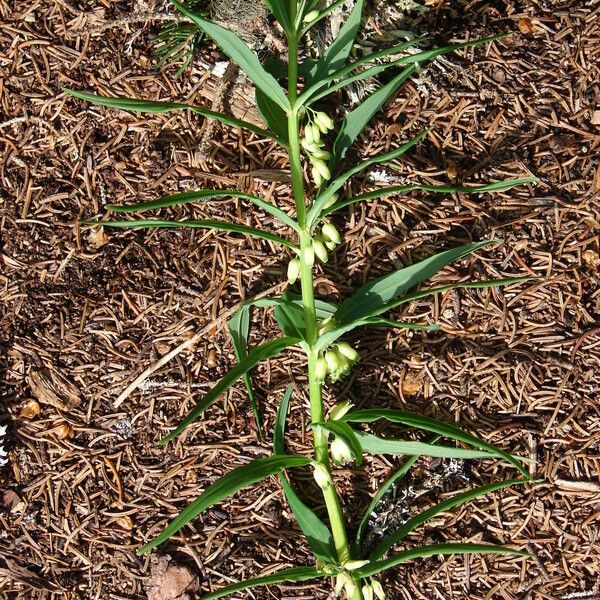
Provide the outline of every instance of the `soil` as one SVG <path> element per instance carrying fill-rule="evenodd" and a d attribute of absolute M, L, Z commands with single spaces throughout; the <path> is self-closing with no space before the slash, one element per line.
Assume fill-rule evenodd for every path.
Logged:
<path fill-rule="evenodd" d="M 62 86 L 110 94 L 211 104 L 202 92 L 212 75 L 196 65 L 176 79 L 172 68 L 159 72 L 151 48 L 158 24 L 122 22 L 136 9 L 136 2 L 104 0 L 0 0 L 0 153 L 0 377 L 1 417 L 10 464 L 0 470 L 0 594 L 3 598 L 144 599 L 162 589 L 157 573 L 170 573 L 168 589 L 194 597 L 231 581 L 312 561 L 275 477 L 253 486 L 205 513 L 149 557 L 135 552 L 209 484 L 235 466 L 270 453 L 271 428 L 281 395 L 292 378 L 297 382 L 289 423 L 291 452 L 308 452 L 306 398 L 300 351 L 293 350 L 256 368 L 252 378 L 265 421 L 266 441 L 260 440 L 243 384 L 235 386 L 180 438 L 163 448 L 157 443 L 235 362 L 223 318 L 253 294 L 280 293 L 288 256 L 269 242 L 196 230 L 124 231 L 85 227 L 80 220 L 103 218 L 106 205 L 146 201 L 167 193 L 205 187 L 237 188 L 260 195 L 291 211 L 286 153 L 251 133 L 216 125 L 208 154 L 197 151 L 206 123 L 188 113 L 143 116 L 92 106 L 63 94 Z M 514 453 L 528 457 L 539 484 L 509 488 L 463 506 L 414 531 L 407 545 L 457 540 L 508 544 L 531 551 L 531 557 L 462 556 L 420 560 L 394 569 L 383 581 L 391 600 L 599 599 L 600 289 L 600 1 L 431 1 L 411 26 L 441 43 L 514 32 L 493 44 L 448 55 L 407 83 L 362 136 L 350 161 L 390 149 L 431 125 L 434 131 L 396 165 L 377 177 L 441 184 L 484 183 L 533 174 L 541 181 L 502 193 L 474 195 L 414 193 L 363 203 L 334 217 L 346 240 L 317 275 L 318 295 L 335 300 L 346 296 L 365 281 L 443 249 L 487 237 L 504 240 L 442 271 L 435 283 L 531 274 L 539 279 L 505 289 L 463 290 L 420 301 L 392 316 L 423 323 L 441 323 L 442 331 L 359 330 L 349 337 L 362 356 L 351 376 L 326 389 L 327 403 L 349 399 L 359 406 L 392 406 L 455 422 Z M 424 507 L 454 491 L 516 474 L 496 459 L 471 462 L 447 482 L 426 485 L 441 465 L 420 459 L 413 484 L 428 488 L 418 499 Z M 371 456 L 361 468 L 343 468 L 338 474 L 346 517 L 355 528 L 375 489 L 402 461 Z M 224 200 L 162 211 L 164 217 L 222 218 L 287 234 L 275 221 L 240 199 Z M 237 598 L 328 598 L 329 580 L 259 590 Z M 271 312 L 254 313 L 252 344 L 278 334 Z M 384 502 L 391 519 L 405 513 L 405 492 Z M 354 193 L 380 187 L 367 172 L 352 182 Z M 298 473 L 293 480 L 314 501 L 310 473 Z M 96 28 L 89 19 L 122 21 L 120 27 Z M 206 47 L 205 60 L 223 60 L 214 48 Z"/>

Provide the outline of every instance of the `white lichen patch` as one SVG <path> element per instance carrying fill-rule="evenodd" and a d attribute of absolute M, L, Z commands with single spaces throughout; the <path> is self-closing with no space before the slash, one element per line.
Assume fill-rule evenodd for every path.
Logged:
<path fill-rule="evenodd" d="M 0 426 L 0 467 L 4 466 L 8 464 L 8 456 L 6 451 L 4 447 L 6 435 L 7 427 L 5 424 L 4 426 Z"/>

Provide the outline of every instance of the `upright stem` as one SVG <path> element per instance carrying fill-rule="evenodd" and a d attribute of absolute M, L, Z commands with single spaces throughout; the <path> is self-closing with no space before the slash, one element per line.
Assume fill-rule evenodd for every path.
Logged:
<path fill-rule="evenodd" d="M 291 108 L 288 117 L 288 128 L 290 155 L 290 164 L 294 197 L 297 210 L 298 223 L 302 231 L 300 235 L 300 276 L 307 346 L 310 410 L 312 423 L 322 422 L 324 418 L 322 395 L 322 386 L 316 375 L 318 352 L 315 347 L 318 337 L 318 332 L 314 297 L 313 264 L 307 261 L 307 251 L 312 245 L 312 237 L 306 225 L 306 206 L 299 138 L 300 118 L 296 105 L 298 76 L 298 38 L 296 33 L 291 33 L 289 37 L 288 92 Z M 334 485 L 327 485 L 323 490 L 324 497 L 339 562 L 343 564 L 351 558 L 344 520 L 338 495 Z M 313 430 L 315 460 L 331 471 L 329 458 L 327 433 L 320 430 Z"/>

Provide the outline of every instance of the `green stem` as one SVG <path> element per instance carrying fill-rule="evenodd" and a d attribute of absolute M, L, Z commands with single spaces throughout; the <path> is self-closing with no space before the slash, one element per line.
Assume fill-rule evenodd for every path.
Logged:
<path fill-rule="evenodd" d="M 301 229 L 300 240 L 300 275 L 303 307 L 307 344 L 309 391 L 311 423 L 323 422 L 324 416 L 322 396 L 322 386 L 316 375 L 316 367 L 318 352 L 315 347 L 318 337 L 313 278 L 313 264 L 307 261 L 306 250 L 312 246 L 312 236 L 306 226 L 306 206 L 299 138 L 300 118 L 296 105 L 297 91 L 297 71 L 298 43 L 297 34 L 289 34 L 289 53 L 288 86 L 291 109 L 288 115 L 288 126 L 291 172 L 294 198 L 297 210 L 298 223 Z M 342 564 L 351 558 L 344 519 L 337 491 L 334 485 L 329 485 L 322 489 L 339 562 Z M 313 430 L 315 459 L 331 471 L 328 448 L 328 434 L 321 430 Z M 360 600 L 360 593 L 355 598 Z"/>

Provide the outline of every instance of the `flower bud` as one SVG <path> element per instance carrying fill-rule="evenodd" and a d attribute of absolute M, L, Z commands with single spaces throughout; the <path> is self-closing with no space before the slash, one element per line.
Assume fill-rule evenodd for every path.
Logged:
<path fill-rule="evenodd" d="M 370 563 L 370 561 L 368 560 L 350 560 L 343 564 L 343 568 L 348 571 L 353 571 L 361 568 L 366 565 Z"/>
<path fill-rule="evenodd" d="M 317 140 L 320 140 L 320 131 L 318 128 L 314 128 L 312 124 L 308 122 L 304 129 L 304 138 L 308 144 L 316 144 Z M 317 131 L 318 137 L 315 137 L 315 130 Z"/>
<path fill-rule="evenodd" d="M 288 263 L 287 274 L 288 283 L 291 284 L 295 283 L 298 278 L 300 271 L 300 259 L 294 258 Z"/>
<path fill-rule="evenodd" d="M 306 24 L 310 23 L 315 20 L 316 20 L 319 15 L 320 14 L 318 10 L 313 10 L 308 13 L 304 16 L 303 21 Z"/>
<path fill-rule="evenodd" d="M 312 177 L 316 186 L 319 187 L 321 186 L 324 180 L 321 174 L 317 169 L 313 167 L 312 172 L 311 170 Z"/>
<path fill-rule="evenodd" d="M 323 112 L 317 112 L 314 118 L 314 121 L 318 128 L 324 133 L 334 128 L 334 123 L 332 119 L 328 115 Z"/>
<path fill-rule="evenodd" d="M 340 366 L 339 358 L 337 353 L 333 351 L 327 351 L 324 357 L 326 361 L 328 369 L 331 374 L 335 373 L 339 370 Z"/>
<path fill-rule="evenodd" d="M 319 357 L 316 362 L 316 368 L 315 373 L 317 381 L 321 382 L 325 381 L 327 375 L 328 369 L 327 363 L 323 357 Z"/>
<path fill-rule="evenodd" d="M 332 177 L 329 169 L 325 162 L 318 159 L 312 161 L 314 170 L 318 171 L 324 180 L 328 180 Z"/>
<path fill-rule="evenodd" d="M 346 342 L 342 342 L 336 345 L 337 351 L 345 357 L 349 359 L 350 361 L 355 362 L 359 360 L 360 356 L 357 351 L 353 348 Z"/>
<path fill-rule="evenodd" d="M 322 233 L 324 237 L 328 240 L 337 244 L 341 243 L 341 238 L 339 233 L 333 224 L 329 222 L 325 222 L 322 227 Z"/>
<path fill-rule="evenodd" d="M 313 142 L 309 142 L 306 137 L 301 140 L 301 143 L 302 146 L 308 153 L 312 155 L 314 152 L 318 152 L 320 149 L 318 145 Z"/>
<path fill-rule="evenodd" d="M 315 253 L 320 260 L 325 263 L 328 261 L 328 254 L 324 244 L 319 240 L 313 240 L 313 248 Z"/>
<path fill-rule="evenodd" d="M 341 419 L 344 415 L 348 413 L 350 409 L 354 406 L 351 402 L 347 401 L 343 401 L 345 402 L 338 403 L 331 411 L 329 415 L 329 419 L 334 421 Z"/>
<path fill-rule="evenodd" d="M 329 331 L 333 330 L 335 327 L 335 321 L 332 315 L 326 319 L 322 321 L 317 322 L 318 331 L 318 335 L 320 336 Z"/>
<path fill-rule="evenodd" d="M 351 449 L 345 441 L 340 437 L 335 437 L 330 446 L 331 454 L 333 459 L 336 464 L 345 464 L 353 461 L 354 460 Z"/>
<path fill-rule="evenodd" d="M 317 150 L 311 153 L 314 158 L 325 161 L 326 160 L 330 160 L 332 156 L 330 152 L 319 148 Z"/>
<path fill-rule="evenodd" d="M 381 584 L 379 581 L 373 579 L 371 582 L 375 596 L 377 596 L 378 600 L 385 600 L 385 593 Z"/>
<path fill-rule="evenodd" d="M 374 590 L 372 585 L 368 584 L 367 584 L 362 587 L 362 591 L 363 599 L 366 600 L 373 600 L 374 598 Z"/>
<path fill-rule="evenodd" d="M 319 486 L 323 490 L 333 483 L 330 473 L 326 466 L 321 463 L 313 462 L 313 476 L 316 482 Z"/>
<path fill-rule="evenodd" d="M 305 263 L 308 267 L 312 267 L 314 264 L 315 257 L 315 253 L 313 248 L 312 245 L 308 246 L 303 249 L 303 258 Z"/>
<path fill-rule="evenodd" d="M 338 575 L 336 579 L 335 594 L 338 595 L 341 591 L 344 587 L 347 597 L 348 598 L 352 598 L 356 590 L 356 584 L 352 577 L 346 572 L 343 572 Z"/>

